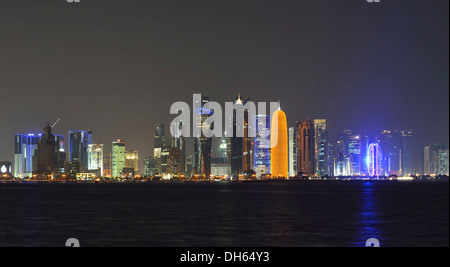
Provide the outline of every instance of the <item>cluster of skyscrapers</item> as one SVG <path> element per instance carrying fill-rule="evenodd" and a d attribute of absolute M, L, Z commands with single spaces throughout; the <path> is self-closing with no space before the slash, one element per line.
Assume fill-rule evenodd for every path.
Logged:
<path fill-rule="evenodd" d="M 93 131 L 87 130 L 69 131 L 68 154 L 65 150 L 65 136 L 52 134 L 52 128 L 48 123 L 44 129 L 44 133 L 34 134 L 17 134 L 14 141 L 15 149 L 13 176 L 19 178 L 33 177 L 46 178 L 59 178 L 63 177 L 83 179 L 95 177 L 114 177 L 133 176 L 138 171 L 138 151 L 125 151 L 125 142 L 119 139 L 112 143 L 112 153 L 104 153 L 104 145 L 93 142 Z"/>
<path fill-rule="evenodd" d="M 104 153 L 104 144 L 93 143 L 93 134 L 91 130 L 69 131 L 68 153 L 66 153 L 64 136 L 52 134 L 52 127 L 46 124 L 43 134 L 15 134 L 14 178 L 63 176 L 80 179 L 92 177 L 133 177 L 137 175 L 147 177 L 159 176 L 164 179 L 187 177 L 198 179 L 223 178 L 238 179 L 262 179 L 296 177 L 348 177 L 409 176 L 417 173 L 449 175 L 449 152 L 441 142 L 436 144 L 422 148 L 420 169 L 415 167 L 413 143 L 414 133 L 410 130 L 385 130 L 374 136 L 370 136 L 361 132 L 355 133 L 351 130 L 345 130 L 332 139 L 328 132 L 326 119 L 306 119 L 296 122 L 295 127 L 288 128 L 286 115 L 281 109 L 270 115 L 254 115 L 245 110 L 243 124 L 238 120 L 235 113 L 229 123 L 233 132 L 233 137 L 222 137 L 213 148 L 213 138 L 202 135 L 193 138 L 194 151 L 190 155 L 186 150 L 186 138 L 181 134 L 183 123 L 173 126 L 172 133 L 177 132 L 177 136 L 166 140 L 166 130 L 164 125 L 158 126 L 154 134 L 154 148 L 152 156 L 145 158 L 142 173 L 139 169 L 139 151 L 127 151 L 125 142 L 119 138 L 112 143 L 112 153 Z M 200 115 L 200 121 L 194 127 L 202 128 L 213 112 L 203 107 L 209 102 L 209 97 L 203 96 L 197 104 L 202 108 L 193 111 Z M 11 164 L 2 161 L 1 172 L 11 172 Z M 245 105 L 250 99 L 243 101 L 240 96 L 233 103 Z M 238 132 L 243 132 L 243 137 L 236 137 Z M 255 131 L 256 135 L 251 137 L 250 131 Z"/>

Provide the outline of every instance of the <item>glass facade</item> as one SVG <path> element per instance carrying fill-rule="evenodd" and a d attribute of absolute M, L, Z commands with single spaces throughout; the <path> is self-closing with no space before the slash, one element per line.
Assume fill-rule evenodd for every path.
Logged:
<path fill-rule="evenodd" d="M 256 136 L 254 142 L 254 152 L 253 169 L 256 173 L 257 178 L 260 178 L 264 175 L 270 174 L 271 168 L 270 140 L 270 116 L 266 115 L 260 115 L 254 117 L 254 123 L 257 127 L 256 132 Z"/>
<path fill-rule="evenodd" d="M 120 177 L 126 165 L 125 166 L 126 156 L 126 143 L 119 139 L 115 141 L 114 141 L 112 145 L 112 177 L 117 178 L 115 177 Z"/>

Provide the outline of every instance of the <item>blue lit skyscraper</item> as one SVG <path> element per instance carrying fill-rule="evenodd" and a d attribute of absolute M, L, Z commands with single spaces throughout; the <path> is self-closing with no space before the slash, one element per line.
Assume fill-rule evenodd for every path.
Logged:
<path fill-rule="evenodd" d="M 322 176 L 329 175 L 328 149 L 328 136 L 326 123 L 326 119 L 316 119 L 314 121 L 314 125 L 315 131 L 314 129 L 315 137 L 314 139 L 315 143 L 315 172 L 318 176 Z"/>
<path fill-rule="evenodd" d="M 92 131 L 87 131 L 81 130 L 79 131 L 69 131 L 69 159 L 72 163 L 72 161 L 79 161 L 81 166 L 81 170 L 86 171 L 88 168 L 88 146 L 92 140 Z"/>
<path fill-rule="evenodd" d="M 42 134 L 33 134 L 31 133 L 27 135 L 19 134 L 15 135 L 15 142 L 14 140 L 15 147 L 14 170 L 14 177 L 22 178 L 27 177 L 31 177 L 34 168 L 33 163 L 33 158 L 37 149 L 37 145 L 41 138 Z"/>
<path fill-rule="evenodd" d="M 370 176 L 375 176 L 377 177 L 382 175 L 382 154 L 381 149 L 378 143 L 372 143 L 369 145 L 367 157 L 366 163 L 367 161 L 367 168 Z"/>
<path fill-rule="evenodd" d="M 256 136 L 254 140 L 254 155 L 253 168 L 256 173 L 257 178 L 261 178 L 261 176 L 265 174 L 269 174 L 271 171 L 270 143 L 270 116 L 266 115 L 260 115 L 253 117 L 254 121 L 254 125 L 257 125 L 256 132 Z"/>

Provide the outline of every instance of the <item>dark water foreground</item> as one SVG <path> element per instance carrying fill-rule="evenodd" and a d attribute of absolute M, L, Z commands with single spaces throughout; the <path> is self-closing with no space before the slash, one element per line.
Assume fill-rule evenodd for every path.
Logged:
<path fill-rule="evenodd" d="M 64 246 L 66 240 L 73 237 L 79 239 L 82 246 L 185 246 L 205 247 L 256 246 L 363 246 L 368 238 L 378 238 L 383 246 L 449 246 L 449 183 L 353 182 L 298 182 L 294 183 L 160 183 L 138 184 L 0 184 L 0 246 Z"/>

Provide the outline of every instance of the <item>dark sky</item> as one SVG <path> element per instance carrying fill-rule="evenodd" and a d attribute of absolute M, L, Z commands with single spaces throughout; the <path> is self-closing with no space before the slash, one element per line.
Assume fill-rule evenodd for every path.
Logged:
<path fill-rule="evenodd" d="M 291 126 L 305 117 L 327 119 L 331 136 L 347 128 L 375 133 L 388 128 L 415 130 L 417 147 L 441 140 L 448 146 L 449 132 L 449 0 L 385 0 L 371 4 L 364 0 L 188 0 L 173 1 L 105 0 L 83 0 L 77 4 L 70 4 L 63 0 L 40 1 L 32 0 L 0 0 L 0 118 L 0 160 L 13 161 L 13 135 L 17 133 L 40 132 L 44 121 L 62 119 L 53 132 L 67 136 L 67 130 L 90 129 L 94 131 L 94 141 L 105 144 L 107 153 L 114 139 L 121 138 L 127 142 L 127 149 L 139 149 L 141 158 L 152 154 L 154 130 L 159 123 L 169 124 L 173 117 L 169 112 L 170 105 L 177 101 L 192 102 L 192 93 L 203 93 L 219 103 L 233 100 L 238 93 L 255 101 L 280 101 Z"/>

